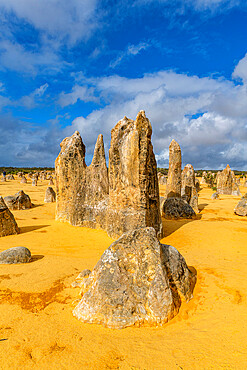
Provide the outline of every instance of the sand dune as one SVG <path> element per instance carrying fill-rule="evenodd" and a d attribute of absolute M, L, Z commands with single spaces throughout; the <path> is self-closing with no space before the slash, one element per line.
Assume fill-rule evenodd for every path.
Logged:
<path fill-rule="evenodd" d="M 30 196 L 35 207 L 29 210 L 12 211 L 22 232 L 18 235 L 0 238 L 0 251 L 16 246 L 24 246 L 30 249 L 33 257 L 31 263 L 20 265 L 0 265 L 0 369 L 181 369 L 246 369 L 246 336 L 247 328 L 246 319 L 247 311 L 246 307 L 247 225 L 247 218 L 234 215 L 233 210 L 240 197 L 221 195 L 219 200 L 211 200 L 212 190 L 204 186 L 199 195 L 199 207 L 201 211 L 196 220 L 164 221 L 165 238 L 161 241 L 172 245 L 178 249 L 186 259 L 187 264 L 197 270 L 198 278 L 194 293 L 194 298 L 188 303 L 183 302 L 178 315 L 170 322 L 163 327 L 154 328 L 146 327 L 112 330 L 97 325 L 83 324 L 73 317 L 72 312 L 79 299 L 79 289 L 71 288 L 71 284 L 80 271 L 87 268 L 92 269 L 104 251 L 113 241 L 104 231 L 75 227 L 54 220 L 55 204 L 44 204 L 43 199 L 49 181 L 44 181 L 36 187 L 32 187 L 29 179 L 29 184 L 20 184 L 17 180 L 0 184 L 0 192 L 2 196 L 11 195 L 22 189 Z M 161 187 L 161 196 L 165 191 L 165 187 Z M 243 195 L 246 189 L 241 187 L 240 189 Z"/>

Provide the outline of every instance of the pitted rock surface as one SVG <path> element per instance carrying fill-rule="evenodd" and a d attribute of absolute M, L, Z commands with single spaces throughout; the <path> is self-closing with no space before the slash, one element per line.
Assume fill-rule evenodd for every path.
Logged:
<path fill-rule="evenodd" d="M 181 302 L 181 297 L 188 301 L 193 297 L 192 293 L 196 280 L 196 276 L 188 268 L 182 255 L 172 246 L 160 244 L 153 228 L 143 228 L 124 234 L 106 250 L 85 282 L 83 288 L 83 297 L 72 313 L 82 322 L 101 324 L 110 328 L 119 329 L 134 325 L 148 325 L 153 326 L 162 325 L 175 316 L 178 312 Z"/>
<path fill-rule="evenodd" d="M 161 205 L 161 212 L 162 216 L 168 219 L 173 219 L 186 218 L 190 219 L 196 217 L 196 214 L 192 207 L 184 200 L 181 198 L 174 198 L 176 197 L 172 198 L 164 199 L 162 204 Z"/>
<path fill-rule="evenodd" d="M 9 249 L 8 249 L 0 253 L 0 264 L 12 264 L 27 263 L 30 261 L 31 257 L 31 253 L 28 248 L 22 247 L 14 247 Z"/>
<path fill-rule="evenodd" d="M 14 217 L 10 210 L 8 208 L 2 197 L 0 197 L 0 237 L 16 234 L 20 233 L 19 232 L 19 229 L 16 222 Z"/>
<path fill-rule="evenodd" d="M 151 141 L 152 129 L 150 122 L 146 117 L 144 111 L 140 111 L 137 116 L 135 121 L 131 120 L 126 117 L 118 122 L 111 132 L 111 144 L 109 152 L 109 196 L 108 215 L 107 232 L 112 237 L 118 237 L 124 233 L 137 228 L 150 226 L 156 230 L 158 237 L 162 237 L 162 223 L 160 214 L 159 193 L 156 162 Z"/>
<path fill-rule="evenodd" d="M 32 205 L 30 197 L 21 190 L 13 196 L 8 196 L 4 197 L 4 200 L 7 205 L 9 209 L 14 210 L 28 209 L 32 207 Z"/>
<path fill-rule="evenodd" d="M 174 197 L 180 197 L 181 195 L 181 150 L 179 144 L 173 139 L 169 147 L 169 166 L 168 177 L 167 181 L 166 194 L 167 198 Z"/>

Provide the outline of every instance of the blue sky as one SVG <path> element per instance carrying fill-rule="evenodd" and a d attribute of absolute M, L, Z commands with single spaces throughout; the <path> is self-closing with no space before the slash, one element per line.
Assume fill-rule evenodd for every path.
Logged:
<path fill-rule="evenodd" d="M 92 0 L 0 0 L 0 165 L 19 166 L 53 166 L 60 149 L 59 144 L 65 136 L 70 136 L 76 129 L 81 133 L 87 152 L 86 163 L 90 163 L 97 136 L 102 132 L 107 152 L 110 144 L 110 131 L 124 115 L 134 120 L 139 110 L 145 110 L 153 128 L 152 141 L 159 166 L 168 167 L 168 145 L 173 138 L 178 141 L 182 149 L 183 164 L 190 163 L 196 168 L 224 168 L 228 162 L 233 169 L 247 169 L 247 5 L 245 0 L 110 0 L 106 1 Z"/>

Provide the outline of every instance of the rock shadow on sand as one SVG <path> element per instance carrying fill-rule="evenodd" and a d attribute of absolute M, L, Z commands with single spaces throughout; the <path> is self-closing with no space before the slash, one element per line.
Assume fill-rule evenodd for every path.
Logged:
<path fill-rule="evenodd" d="M 203 203 L 198 205 L 199 212 L 201 212 L 207 205 L 208 207 L 208 203 Z"/>
<path fill-rule="evenodd" d="M 49 225 L 36 225 L 34 226 L 26 226 L 20 227 L 20 234 L 29 232 L 41 229 L 47 227 L 51 226 Z M 42 230 L 44 231 L 40 231 L 42 232 L 46 232 L 46 230 Z"/>
<path fill-rule="evenodd" d="M 44 255 L 34 255 L 30 258 L 32 259 L 28 262 L 31 263 L 37 261 L 44 258 Z"/>
<path fill-rule="evenodd" d="M 176 231 L 183 226 L 187 224 L 201 219 L 203 215 L 197 214 L 195 218 L 191 219 L 168 219 L 162 218 L 164 234 L 164 237 L 167 237 Z"/>

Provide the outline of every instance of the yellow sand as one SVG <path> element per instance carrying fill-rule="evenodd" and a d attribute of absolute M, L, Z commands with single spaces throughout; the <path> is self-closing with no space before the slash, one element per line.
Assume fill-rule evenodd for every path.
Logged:
<path fill-rule="evenodd" d="M 199 197 L 199 204 L 202 211 L 195 221 L 164 221 L 165 237 L 162 241 L 179 249 L 189 265 L 197 269 L 198 279 L 194 293 L 194 298 L 188 304 L 183 303 L 179 313 L 172 321 L 163 327 L 153 328 L 144 327 L 113 330 L 97 325 L 83 324 L 73 317 L 72 311 L 79 299 L 79 289 L 69 287 L 80 271 L 86 268 L 92 269 L 104 251 L 113 242 L 104 231 L 73 227 L 67 224 L 54 221 L 55 204 L 44 204 L 43 199 L 48 180 L 34 188 L 30 184 L 20 184 L 17 180 L 0 184 L 0 196 L 11 195 L 22 189 L 29 195 L 36 206 L 29 210 L 13 211 L 21 231 L 19 235 L 0 238 L 0 251 L 16 246 L 26 246 L 32 251 L 33 263 L 18 265 L 0 265 L 0 369 L 247 369 L 247 350 L 246 346 L 247 326 L 246 294 L 247 288 L 247 218 L 234 215 L 233 210 L 240 197 L 220 196 L 221 200 L 211 200 L 212 190 L 204 186 Z M 161 195 L 166 190 L 162 186 Z M 240 188 L 243 195 L 246 189 Z"/>

